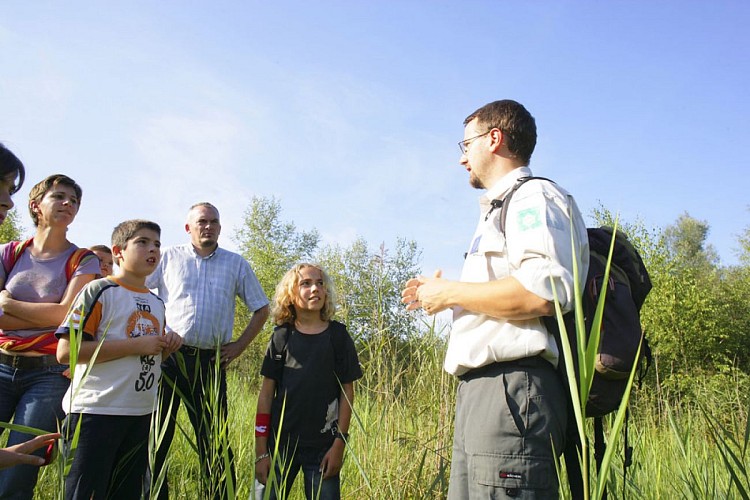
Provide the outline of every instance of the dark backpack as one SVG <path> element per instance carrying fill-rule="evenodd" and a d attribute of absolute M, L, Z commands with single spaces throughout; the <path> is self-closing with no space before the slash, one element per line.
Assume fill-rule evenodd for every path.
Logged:
<path fill-rule="evenodd" d="M 640 310 L 652 286 L 650 279 L 640 256 L 624 233 L 618 230 L 615 235 L 610 227 L 588 228 L 590 260 L 585 289 L 583 295 L 583 306 L 587 331 L 591 330 L 594 315 L 603 287 L 607 287 L 594 377 L 586 408 L 586 416 L 599 417 L 617 410 L 624 395 L 633 366 L 645 359 L 645 366 L 639 365 L 638 381 L 642 380 L 651 362 L 651 352 L 640 323 Z M 611 241 L 615 237 L 608 282 L 603 283 Z M 635 359 L 642 339 L 641 359 Z"/>
<path fill-rule="evenodd" d="M 642 381 L 651 362 L 651 351 L 643 333 L 640 321 L 640 310 L 652 286 L 649 276 L 642 259 L 625 234 L 609 227 L 587 228 L 589 243 L 589 266 L 582 296 L 582 307 L 585 319 L 586 332 L 590 332 L 599 299 L 606 286 L 606 292 L 594 378 L 586 404 L 586 417 L 595 417 L 595 452 L 597 464 L 601 464 L 605 449 L 601 417 L 618 409 L 625 394 L 629 377 L 634 365 L 639 365 L 638 382 Z M 500 231 L 504 235 L 508 208 L 511 198 L 524 183 L 532 179 L 554 182 L 547 178 L 530 176 L 520 178 L 503 200 L 492 200 L 493 209 L 500 208 Z M 563 316 L 574 357 L 574 372 L 578 374 L 576 354 L 575 312 L 571 311 Z M 544 321 L 546 328 L 554 335 L 562 354 L 562 349 L 559 326 L 555 317 L 545 317 Z M 569 471 L 578 467 L 578 460 L 574 448 L 565 451 Z M 627 442 L 627 418 L 625 428 L 625 468 L 630 464 L 632 451 Z M 603 283 L 613 236 L 614 242 L 608 281 Z M 565 379 L 564 361 L 561 357 L 559 370 Z M 640 344 L 641 348 L 640 358 L 636 359 Z M 645 367 L 640 361 L 645 359 Z"/>

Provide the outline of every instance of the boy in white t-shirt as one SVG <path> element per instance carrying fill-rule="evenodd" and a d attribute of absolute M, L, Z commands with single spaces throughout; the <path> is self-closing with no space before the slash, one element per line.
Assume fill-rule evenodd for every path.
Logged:
<path fill-rule="evenodd" d="M 165 308 L 162 300 L 145 287 L 145 279 L 154 270 L 160 259 L 160 227 L 151 221 L 131 220 L 117 225 L 112 234 L 112 251 L 119 269 L 115 275 L 93 281 L 83 288 L 76 298 L 64 322 L 55 333 L 58 337 L 57 358 L 62 363 L 69 363 L 71 358 L 71 334 L 79 339 L 78 357 L 72 383 L 63 400 L 67 428 L 71 431 L 65 436 L 65 446 L 70 447 L 75 427 L 80 419 L 80 435 L 70 471 L 65 480 L 65 499 L 140 499 L 148 463 L 147 444 L 160 374 L 161 359 L 178 349 L 182 339 L 175 333 L 165 334 Z M 93 361 L 94 352 L 101 342 L 101 346 Z M 85 374 L 90 363 L 90 372 Z"/>

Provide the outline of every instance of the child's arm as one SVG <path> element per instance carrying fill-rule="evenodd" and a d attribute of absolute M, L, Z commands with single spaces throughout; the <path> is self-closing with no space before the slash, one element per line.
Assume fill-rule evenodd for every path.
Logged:
<path fill-rule="evenodd" d="M 167 345 L 166 337 L 158 335 L 145 335 L 135 338 L 111 340 L 102 343 L 96 358 L 96 362 L 103 362 L 121 358 L 126 356 L 141 355 L 159 355 Z M 70 347 L 69 334 L 64 334 L 59 337 L 56 356 L 58 361 L 62 364 L 69 364 L 70 358 Z M 90 360 L 100 342 L 84 340 L 80 342 L 80 347 L 78 355 L 78 363 L 86 363 Z"/>
<path fill-rule="evenodd" d="M 321 463 L 320 468 L 323 473 L 323 479 L 334 477 L 340 472 L 343 464 L 343 456 L 346 443 L 340 436 L 334 439 L 333 444 L 324 457 Z M 354 382 L 342 384 L 343 389 L 339 400 L 338 433 L 347 435 L 352 414 L 352 408 L 354 397 Z"/>
<path fill-rule="evenodd" d="M 273 398 L 275 391 L 275 380 L 264 376 L 258 399 L 256 418 L 256 440 L 255 444 L 256 458 L 255 467 L 256 479 L 261 483 L 265 485 L 267 481 L 270 470 L 271 463 L 268 446 L 268 439 L 270 432 L 270 416 Z"/>

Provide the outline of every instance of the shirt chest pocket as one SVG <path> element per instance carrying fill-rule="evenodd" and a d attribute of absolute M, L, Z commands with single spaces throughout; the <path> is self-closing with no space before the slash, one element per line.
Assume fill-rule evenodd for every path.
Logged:
<path fill-rule="evenodd" d="M 505 237 L 499 232 L 492 231 L 479 235 L 472 244 L 472 249 L 474 254 L 486 256 L 493 256 L 497 257 L 505 252 Z"/>
<path fill-rule="evenodd" d="M 509 267 L 506 255 L 505 240 L 504 236 L 500 233 L 496 231 L 491 231 L 476 236 L 472 242 L 471 250 L 467 254 L 461 279 L 462 281 L 477 282 L 492 280 L 507 276 L 509 275 Z"/>

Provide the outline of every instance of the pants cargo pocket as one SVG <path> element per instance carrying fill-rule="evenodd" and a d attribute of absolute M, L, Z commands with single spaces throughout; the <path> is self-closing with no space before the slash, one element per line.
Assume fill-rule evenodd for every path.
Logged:
<path fill-rule="evenodd" d="M 557 483 L 556 472 L 552 463 L 548 460 L 537 457 L 524 457 L 483 454 L 476 454 L 469 457 L 469 468 L 474 483 L 491 489 L 505 489 L 507 496 L 526 496 L 530 493 L 541 498 L 547 497 L 547 490 L 549 490 L 549 497 L 557 497 Z"/>

